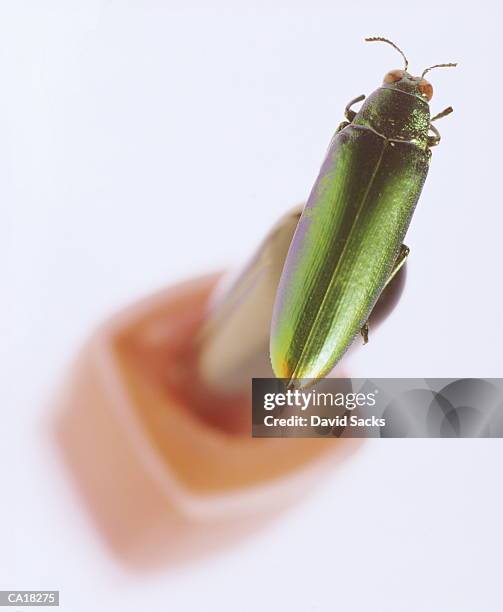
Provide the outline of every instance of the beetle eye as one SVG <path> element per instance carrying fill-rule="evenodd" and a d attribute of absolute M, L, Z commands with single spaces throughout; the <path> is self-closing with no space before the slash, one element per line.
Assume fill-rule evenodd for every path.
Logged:
<path fill-rule="evenodd" d="M 404 74 L 403 70 L 396 69 L 389 72 L 385 75 L 383 83 L 393 83 L 398 81 L 402 79 Z"/>
<path fill-rule="evenodd" d="M 427 81 L 425 79 L 421 79 L 421 80 L 418 85 L 419 90 L 424 97 L 429 101 L 430 101 L 433 95 L 433 88 L 431 84 Z"/>

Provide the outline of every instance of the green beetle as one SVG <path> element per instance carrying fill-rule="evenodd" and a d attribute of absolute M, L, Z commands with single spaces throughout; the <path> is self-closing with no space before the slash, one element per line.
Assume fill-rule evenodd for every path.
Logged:
<path fill-rule="evenodd" d="M 329 373 L 341 358 L 357 334 L 361 333 L 365 343 L 368 337 L 368 318 L 383 289 L 404 263 L 409 251 L 403 241 L 427 175 L 432 147 L 439 143 L 440 135 L 431 122 L 452 112 L 451 106 L 430 119 L 429 102 L 433 93 L 432 85 L 423 78 L 431 68 L 455 66 L 457 64 L 440 64 L 427 68 L 419 78 L 407 73 L 408 61 L 402 51 L 392 42 L 379 36 L 365 40 L 386 42 L 394 47 L 405 60 L 404 69 L 387 72 L 381 87 L 368 97 L 358 112 L 351 110 L 354 104 L 365 99 L 364 94 L 351 101 L 345 109 L 346 120 L 336 131 L 293 238 L 278 287 L 272 319 L 270 348 L 271 362 L 275 375 L 295 386 L 302 386 L 302 379 L 317 379 Z"/>

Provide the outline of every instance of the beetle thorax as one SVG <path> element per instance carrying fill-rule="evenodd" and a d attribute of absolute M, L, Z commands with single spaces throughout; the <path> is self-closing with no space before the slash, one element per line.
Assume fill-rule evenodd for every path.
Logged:
<path fill-rule="evenodd" d="M 427 148 L 427 140 L 430 121 L 430 114 L 428 102 L 415 95 L 395 88 L 383 86 L 369 96 L 354 119 L 354 125 L 361 125 L 369 127 L 389 139 L 407 141 L 423 148 Z"/>

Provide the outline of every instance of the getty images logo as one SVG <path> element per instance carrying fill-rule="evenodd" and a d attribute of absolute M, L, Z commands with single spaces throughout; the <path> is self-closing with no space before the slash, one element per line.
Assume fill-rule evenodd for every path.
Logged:
<path fill-rule="evenodd" d="M 276 379 L 253 379 L 253 435 L 259 437 L 323 437 L 327 436 L 348 437 L 411 438 L 465 438 L 480 437 L 503 438 L 503 378 L 472 379 L 440 378 L 389 378 L 361 379 L 335 378 L 333 379 L 303 380 L 303 389 L 288 389 L 288 382 Z"/>
<path fill-rule="evenodd" d="M 272 410 L 285 407 L 296 408 L 306 412 L 309 408 L 330 407 L 343 408 L 350 411 L 364 407 L 372 407 L 376 405 L 376 397 L 378 390 L 365 393 L 316 391 L 318 390 L 304 391 L 297 390 L 288 390 L 281 392 L 272 392 L 264 394 L 264 402 L 263 406 L 265 410 Z"/>

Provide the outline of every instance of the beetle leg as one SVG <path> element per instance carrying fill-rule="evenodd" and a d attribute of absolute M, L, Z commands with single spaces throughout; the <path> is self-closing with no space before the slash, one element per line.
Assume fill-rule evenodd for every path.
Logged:
<path fill-rule="evenodd" d="M 346 127 L 351 124 L 357 113 L 355 111 L 351 110 L 351 106 L 365 99 L 365 95 L 363 94 L 350 101 L 345 108 L 345 112 L 344 113 L 347 120 L 340 123 L 335 132 L 334 136 L 336 135 Z M 332 142 L 330 142 L 329 149 L 332 144 Z"/>
<path fill-rule="evenodd" d="M 404 244 L 400 245 L 400 250 L 395 262 L 394 266 L 390 275 L 384 286 L 385 287 L 389 284 L 403 266 L 410 252 L 410 248 Z M 368 320 L 362 327 L 360 331 L 363 341 L 364 345 L 368 343 L 369 329 L 369 324 Z"/>
<path fill-rule="evenodd" d="M 385 288 L 396 275 L 404 264 L 410 252 L 410 248 L 405 244 L 401 244 L 400 248 L 399 253 L 395 261 L 395 263 L 391 273 L 385 285 Z"/>
<path fill-rule="evenodd" d="M 335 132 L 335 134 L 337 134 L 343 129 L 349 125 L 350 125 L 350 122 L 346 121 L 344 121 L 340 123 Z"/>
<path fill-rule="evenodd" d="M 369 329 L 368 320 L 362 327 L 360 331 L 361 335 L 363 339 L 363 343 L 364 345 L 368 343 L 368 337 Z"/>
<path fill-rule="evenodd" d="M 347 120 L 351 123 L 354 119 L 357 113 L 355 111 L 351 110 L 351 106 L 352 106 L 357 103 L 362 101 L 365 99 L 365 95 L 363 94 L 350 101 L 345 108 L 345 116 Z"/>
<path fill-rule="evenodd" d="M 438 145 L 441 139 L 441 137 L 439 131 L 432 125 L 431 124 L 429 129 L 433 132 L 433 135 L 428 135 L 428 138 L 427 143 L 430 148 Z"/>
<path fill-rule="evenodd" d="M 453 108 L 450 106 L 437 114 L 433 117 L 432 117 L 430 121 L 432 122 L 444 117 L 448 115 L 453 112 Z"/>
<path fill-rule="evenodd" d="M 440 133 L 438 131 L 432 124 L 432 122 L 442 118 L 448 115 L 453 112 L 453 108 L 449 106 L 445 109 L 434 116 L 430 121 L 430 129 L 434 135 L 428 135 L 428 146 L 431 147 L 438 145 L 441 139 Z"/>

